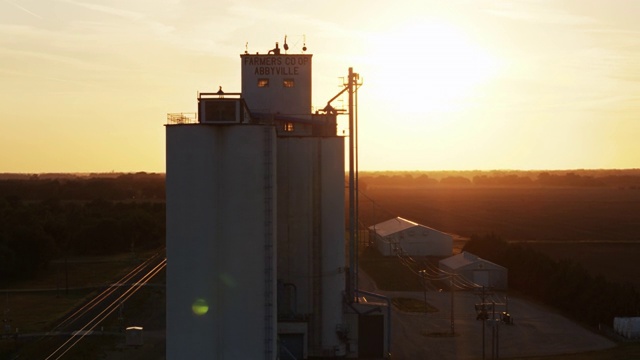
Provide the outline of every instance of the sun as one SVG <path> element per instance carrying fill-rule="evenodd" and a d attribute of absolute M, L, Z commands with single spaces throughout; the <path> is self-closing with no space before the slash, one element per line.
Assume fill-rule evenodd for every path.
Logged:
<path fill-rule="evenodd" d="M 366 75 L 367 87 L 375 91 L 380 100 L 406 112 L 430 112 L 455 111 L 464 107 L 464 101 L 470 97 L 478 86 L 496 75 L 499 67 L 498 61 L 487 51 L 475 43 L 461 29 L 447 23 L 432 20 L 428 21 L 415 21 L 399 25 L 382 32 L 378 32 L 368 37 L 368 54 L 366 58 Z"/>

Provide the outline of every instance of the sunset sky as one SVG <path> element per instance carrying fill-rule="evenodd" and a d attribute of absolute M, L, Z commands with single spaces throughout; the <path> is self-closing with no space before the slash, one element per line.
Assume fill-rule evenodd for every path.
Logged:
<path fill-rule="evenodd" d="M 240 92 L 240 54 L 245 51 L 265 53 L 288 35 L 289 53 L 300 53 L 304 41 L 313 57 L 313 105 L 321 107 L 341 89 L 342 78 L 351 66 L 365 81 L 359 92 L 360 170 L 422 170 L 640 168 L 640 0 L 508 0 L 325 1 L 93 0 L 0 0 L 0 172 L 164 172 L 164 126 L 167 112 L 195 112 L 197 92 L 216 91 L 220 84 L 226 92 Z"/>

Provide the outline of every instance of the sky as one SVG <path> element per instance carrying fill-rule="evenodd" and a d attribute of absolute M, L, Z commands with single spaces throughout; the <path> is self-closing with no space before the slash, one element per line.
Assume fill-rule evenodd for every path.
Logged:
<path fill-rule="evenodd" d="M 227 92 L 240 92 L 240 53 L 265 53 L 287 37 L 291 54 L 301 53 L 303 44 L 313 56 L 313 104 L 319 108 L 342 89 L 342 82 L 350 66 L 361 76 L 362 84 L 358 91 L 359 170 L 404 170 L 579 169 L 640 168 L 640 21 L 640 0 L 407 0 L 385 1 L 287 0 L 281 1 L 133 0 L 0 0 L 0 172 L 29 173 L 64 172 L 165 172 L 165 127 L 167 113 L 196 112 L 198 92 L 217 91 L 219 85 Z"/>

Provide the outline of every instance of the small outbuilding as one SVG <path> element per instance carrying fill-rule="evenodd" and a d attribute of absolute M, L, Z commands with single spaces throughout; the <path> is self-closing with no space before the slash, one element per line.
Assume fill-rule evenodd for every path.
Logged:
<path fill-rule="evenodd" d="M 640 317 L 615 317 L 613 325 L 614 325 L 614 331 L 618 334 L 628 339 L 640 339 Z"/>
<path fill-rule="evenodd" d="M 479 257 L 469 252 L 464 252 L 439 261 L 439 268 L 443 271 L 450 273 L 454 273 L 462 276 L 469 281 L 481 286 L 498 290 L 506 290 L 508 282 L 508 270 L 504 267 Z"/>
<path fill-rule="evenodd" d="M 414 256 L 437 256 L 442 257 L 451 255 L 453 251 L 453 239 L 451 235 L 414 222 L 400 217 L 391 219 L 369 227 L 370 234 L 374 244 L 381 254 L 385 256 L 407 255 Z"/>

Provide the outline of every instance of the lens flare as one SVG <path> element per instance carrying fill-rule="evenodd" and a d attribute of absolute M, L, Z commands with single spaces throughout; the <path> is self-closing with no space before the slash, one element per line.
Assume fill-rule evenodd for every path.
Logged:
<path fill-rule="evenodd" d="M 205 315 L 208 311 L 209 307 L 207 301 L 201 298 L 197 298 L 192 305 L 192 310 L 194 314 L 200 316 Z"/>

